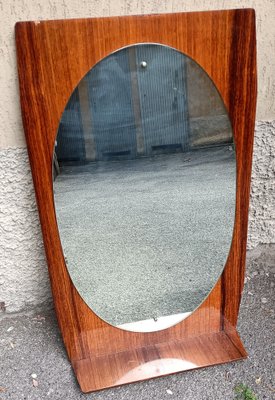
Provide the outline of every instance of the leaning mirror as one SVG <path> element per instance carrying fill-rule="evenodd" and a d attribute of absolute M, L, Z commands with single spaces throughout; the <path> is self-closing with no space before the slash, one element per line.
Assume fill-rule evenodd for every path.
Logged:
<path fill-rule="evenodd" d="M 255 13 L 250 9 L 45 21 L 18 22 L 16 26 L 16 41 L 22 115 L 41 224 L 55 309 L 66 350 L 82 391 L 87 392 L 245 358 L 247 354 L 236 328 L 244 279 L 250 181 L 256 104 L 256 46 Z"/>
<path fill-rule="evenodd" d="M 174 325 L 188 316 L 205 300 L 217 282 L 224 268 L 231 244 L 235 214 L 236 166 L 232 129 L 224 103 L 215 85 L 206 72 L 191 58 L 168 46 L 147 43 L 134 45 L 117 50 L 100 61 L 82 78 L 69 99 L 61 118 L 55 142 L 53 166 L 55 210 L 62 247 L 70 276 L 81 297 L 98 316 L 110 324 L 127 330 L 139 332 L 157 331 Z"/>

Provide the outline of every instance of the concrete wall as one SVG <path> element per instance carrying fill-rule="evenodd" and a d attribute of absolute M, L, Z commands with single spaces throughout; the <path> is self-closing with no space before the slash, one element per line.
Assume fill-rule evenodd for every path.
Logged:
<path fill-rule="evenodd" d="M 184 0 L 170 0 L 166 1 L 146 0 L 139 1 L 135 0 L 62 0 L 41 1 L 27 0 L 0 0 L 0 176 L 0 307 L 8 312 L 22 311 L 51 301 L 47 271 L 30 172 L 21 120 L 16 65 L 14 34 L 14 25 L 17 20 L 29 20 L 86 17 L 148 13 L 155 13 L 249 7 L 255 8 L 257 15 L 259 91 L 252 188 L 248 247 L 254 247 L 261 243 L 275 242 L 274 196 L 271 189 L 274 184 L 274 159 L 272 155 L 272 146 L 274 154 L 275 120 L 275 40 L 275 4 L 274 0 Z"/>

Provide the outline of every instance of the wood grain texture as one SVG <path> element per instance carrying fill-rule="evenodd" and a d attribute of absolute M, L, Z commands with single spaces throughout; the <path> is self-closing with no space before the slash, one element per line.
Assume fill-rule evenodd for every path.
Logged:
<path fill-rule="evenodd" d="M 202 361 L 197 364 L 203 366 L 230 360 L 230 356 L 223 357 L 220 345 L 217 345 L 215 363 L 211 358 L 210 343 L 206 340 L 213 334 L 228 332 L 227 338 L 234 337 L 244 279 L 247 227 L 256 99 L 256 72 L 255 15 L 252 9 L 226 11 L 137 16 L 36 22 L 21 22 L 16 24 L 16 40 L 22 114 L 36 194 L 54 301 L 58 320 L 68 354 L 76 370 L 79 381 L 84 391 L 93 390 L 89 371 L 81 367 L 80 359 L 88 361 L 104 357 L 103 365 L 118 353 L 133 354 L 139 349 L 155 346 L 178 342 L 183 346 L 185 357 L 194 357 L 186 343 L 200 336 L 206 338 L 202 345 L 205 349 Z M 231 250 L 222 276 L 206 300 L 190 317 L 173 327 L 159 332 L 145 333 L 128 332 L 111 326 L 96 316 L 79 295 L 70 278 L 65 264 L 55 216 L 52 185 L 52 159 L 55 139 L 60 118 L 71 93 L 85 74 L 98 62 L 110 53 L 122 47 L 143 42 L 161 43 L 175 48 L 193 58 L 208 73 L 220 92 L 228 111 L 232 125 L 236 147 L 237 169 L 236 214 Z M 246 356 L 240 340 L 234 340 L 234 346 L 241 356 Z M 108 374 L 122 376 L 120 372 L 112 368 Z M 115 382 L 114 377 L 109 377 L 107 382 Z M 97 387 L 111 385 L 101 382 Z M 148 358 L 146 362 L 151 362 L 153 356 Z M 135 375 L 135 380 L 141 379 Z"/>
<path fill-rule="evenodd" d="M 187 339 L 180 341 L 175 341 L 162 343 L 117 353 L 103 355 L 99 357 L 91 357 L 81 360 L 73 361 L 72 364 L 81 387 L 84 392 L 126 384 L 126 383 L 149 379 L 153 377 L 158 377 L 173 373 L 224 363 L 230 361 L 242 359 L 246 354 L 242 347 L 238 348 L 230 338 L 223 332 L 219 332 Z"/>

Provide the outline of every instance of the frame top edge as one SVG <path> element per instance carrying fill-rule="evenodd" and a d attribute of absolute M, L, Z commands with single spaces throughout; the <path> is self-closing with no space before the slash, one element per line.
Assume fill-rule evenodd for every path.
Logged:
<path fill-rule="evenodd" d="M 243 13 L 255 15 L 255 9 L 251 8 L 233 8 L 235 9 L 211 10 L 194 11 L 182 12 L 160 13 L 144 14 L 122 15 L 107 16 L 97 17 L 99 16 L 93 17 L 74 18 L 58 19 L 33 20 L 25 21 L 19 21 L 15 23 L 15 30 L 17 31 L 18 28 L 23 27 L 28 25 L 32 25 L 37 26 L 47 24 L 53 24 L 67 22 L 80 22 L 85 20 L 88 21 L 94 21 L 118 19 L 123 19 L 125 20 L 134 18 L 143 19 L 153 18 L 152 19 L 165 17 L 170 16 L 187 16 L 191 14 L 196 15 L 215 14 L 215 15 Z"/>

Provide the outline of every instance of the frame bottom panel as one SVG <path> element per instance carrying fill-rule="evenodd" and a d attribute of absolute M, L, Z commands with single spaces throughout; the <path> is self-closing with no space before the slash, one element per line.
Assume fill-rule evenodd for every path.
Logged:
<path fill-rule="evenodd" d="M 88 392 L 121 385 L 188 370 L 219 364 L 246 358 L 247 354 L 244 348 L 236 330 L 231 330 L 230 335 L 224 332 L 214 333 L 200 336 L 180 341 L 176 341 L 139 348 L 133 350 L 112 354 L 108 354 L 98 357 L 84 359 L 72 362 L 78 381 L 83 392 Z"/>

